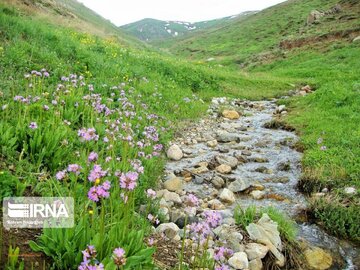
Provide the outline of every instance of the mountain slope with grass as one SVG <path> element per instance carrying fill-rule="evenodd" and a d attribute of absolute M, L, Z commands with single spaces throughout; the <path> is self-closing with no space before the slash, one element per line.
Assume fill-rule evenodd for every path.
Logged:
<path fill-rule="evenodd" d="M 290 115 L 286 118 L 287 122 L 293 125 L 301 136 L 301 142 L 304 152 L 302 180 L 298 186 L 311 197 L 312 213 L 319 223 L 335 235 L 359 241 L 359 216 L 355 213 L 359 211 L 360 166 L 359 127 L 360 117 L 358 109 L 360 102 L 359 90 L 360 56 L 360 2 L 355 0 L 333 0 L 329 1 L 315 0 L 291 0 L 270 8 L 249 17 L 242 21 L 214 31 L 205 32 L 201 35 L 189 37 L 167 45 L 174 54 L 200 62 L 211 57 L 215 59 L 210 64 L 214 66 L 221 65 L 252 74 L 261 72 L 278 78 L 291 77 L 311 86 L 317 91 L 310 96 L 280 101 L 291 108 Z"/>
<path fill-rule="evenodd" d="M 246 12 L 243 12 L 239 14 L 222 18 L 211 20 L 192 23 L 188 22 L 180 21 L 165 21 L 148 18 L 135 22 L 120 27 L 125 30 L 130 34 L 144 41 L 152 43 L 153 42 L 162 42 L 163 40 L 177 38 L 177 37 L 186 36 L 190 34 L 194 34 L 206 29 L 215 29 L 228 24 L 235 20 L 237 20 L 240 18 L 244 18 L 252 14 L 256 13 L 256 11 L 250 11 Z"/>

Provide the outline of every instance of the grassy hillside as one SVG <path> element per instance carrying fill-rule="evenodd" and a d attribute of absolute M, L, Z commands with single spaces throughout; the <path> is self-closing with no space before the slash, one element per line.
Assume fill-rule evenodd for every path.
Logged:
<path fill-rule="evenodd" d="M 120 27 L 125 30 L 130 34 L 144 41 L 153 43 L 154 42 L 161 42 L 167 39 L 171 39 L 198 33 L 199 31 L 211 28 L 212 30 L 230 23 L 236 19 L 243 18 L 250 15 L 256 12 L 248 11 L 250 12 L 244 12 L 237 15 L 211 20 L 192 23 L 188 22 L 180 21 L 165 21 L 148 18 L 135 22 Z"/>
<path fill-rule="evenodd" d="M 256 14 L 217 30 L 204 32 L 203 34 L 189 37 L 181 41 L 177 41 L 172 44 L 167 43 L 166 46 L 170 46 L 170 51 L 176 54 L 194 59 L 206 59 L 210 57 L 216 58 L 220 63 L 227 64 L 235 64 L 240 65 L 245 63 L 251 58 L 260 54 L 264 57 L 269 53 L 281 53 L 278 51 L 281 40 L 296 39 L 313 35 L 317 36 L 334 31 L 339 31 L 345 29 L 358 29 L 359 22 L 358 9 L 358 4 L 352 9 L 350 1 L 343 1 L 344 12 L 337 14 L 325 16 L 321 19 L 321 23 L 309 26 L 306 26 L 307 18 L 311 11 L 316 9 L 327 11 L 340 1 L 332 0 L 328 1 L 320 0 L 291 0 L 262 11 Z"/>
<path fill-rule="evenodd" d="M 144 48 L 145 44 L 143 44 L 133 37 L 120 29 L 113 24 L 79 2 L 75 0 L 8 0 L 4 0 L 3 3 L 16 8 L 24 14 L 38 17 L 43 19 L 47 22 L 67 27 L 71 27 L 79 31 L 96 35 L 102 37 L 107 37 L 111 36 L 116 38 L 118 42 L 125 46 L 129 46 L 141 48 Z"/>
<path fill-rule="evenodd" d="M 251 76 L 252 72 L 262 72 L 276 78 L 292 77 L 313 86 L 316 90 L 315 94 L 302 98 L 295 98 L 285 102 L 292 109 L 287 121 L 296 127 L 300 135 L 305 152 L 303 161 L 304 173 L 299 187 L 309 194 L 328 190 L 324 197 L 312 199 L 313 213 L 321 224 L 335 234 L 358 241 L 360 237 L 358 226 L 360 221 L 358 215 L 360 200 L 359 192 L 360 184 L 359 150 L 360 118 L 359 112 L 360 98 L 359 94 L 360 54 L 360 42 L 353 41 L 360 33 L 360 2 L 355 0 L 333 0 L 329 1 L 319 0 L 290 0 L 286 2 L 262 11 L 243 20 L 220 29 L 206 32 L 198 36 L 193 36 L 174 43 L 170 49 L 173 53 L 196 60 L 214 57 L 213 65 L 221 64 L 229 66 L 236 70 L 240 68 Z M 318 10 L 324 14 L 314 23 L 306 23 L 312 10 Z M 355 188 L 355 193 L 346 193 L 348 187 Z"/>

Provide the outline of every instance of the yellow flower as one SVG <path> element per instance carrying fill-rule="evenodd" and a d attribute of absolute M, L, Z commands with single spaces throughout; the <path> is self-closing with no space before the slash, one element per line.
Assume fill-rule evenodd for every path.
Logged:
<path fill-rule="evenodd" d="M 95 181 L 95 185 L 98 185 L 100 183 L 100 179 L 98 177 Z"/>
<path fill-rule="evenodd" d="M 90 210 L 88 211 L 90 215 L 94 215 L 92 214 L 94 213 L 93 210 Z"/>

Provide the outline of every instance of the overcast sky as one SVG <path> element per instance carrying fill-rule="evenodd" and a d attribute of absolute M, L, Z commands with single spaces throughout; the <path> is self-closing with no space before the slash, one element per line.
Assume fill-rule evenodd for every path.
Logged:
<path fill-rule="evenodd" d="M 78 0 L 99 14 L 108 19 L 118 26 L 137 21 L 146 18 L 151 18 L 163 20 L 174 20 L 194 22 L 218 18 L 237 14 L 245 11 L 260 10 L 286 0 Z"/>

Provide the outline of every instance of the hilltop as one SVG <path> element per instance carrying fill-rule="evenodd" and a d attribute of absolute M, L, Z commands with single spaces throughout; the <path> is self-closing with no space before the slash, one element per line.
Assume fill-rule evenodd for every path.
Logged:
<path fill-rule="evenodd" d="M 120 27 L 125 30 L 130 34 L 142 40 L 147 42 L 151 42 L 162 41 L 166 39 L 173 39 L 178 37 L 185 36 L 192 34 L 196 34 L 200 31 L 211 28 L 214 29 L 228 24 L 235 20 L 240 18 L 244 18 L 252 14 L 256 14 L 256 11 L 249 11 L 234 15 L 212 20 L 197 22 L 194 23 L 181 21 L 165 21 L 148 18 L 132 23 Z"/>

